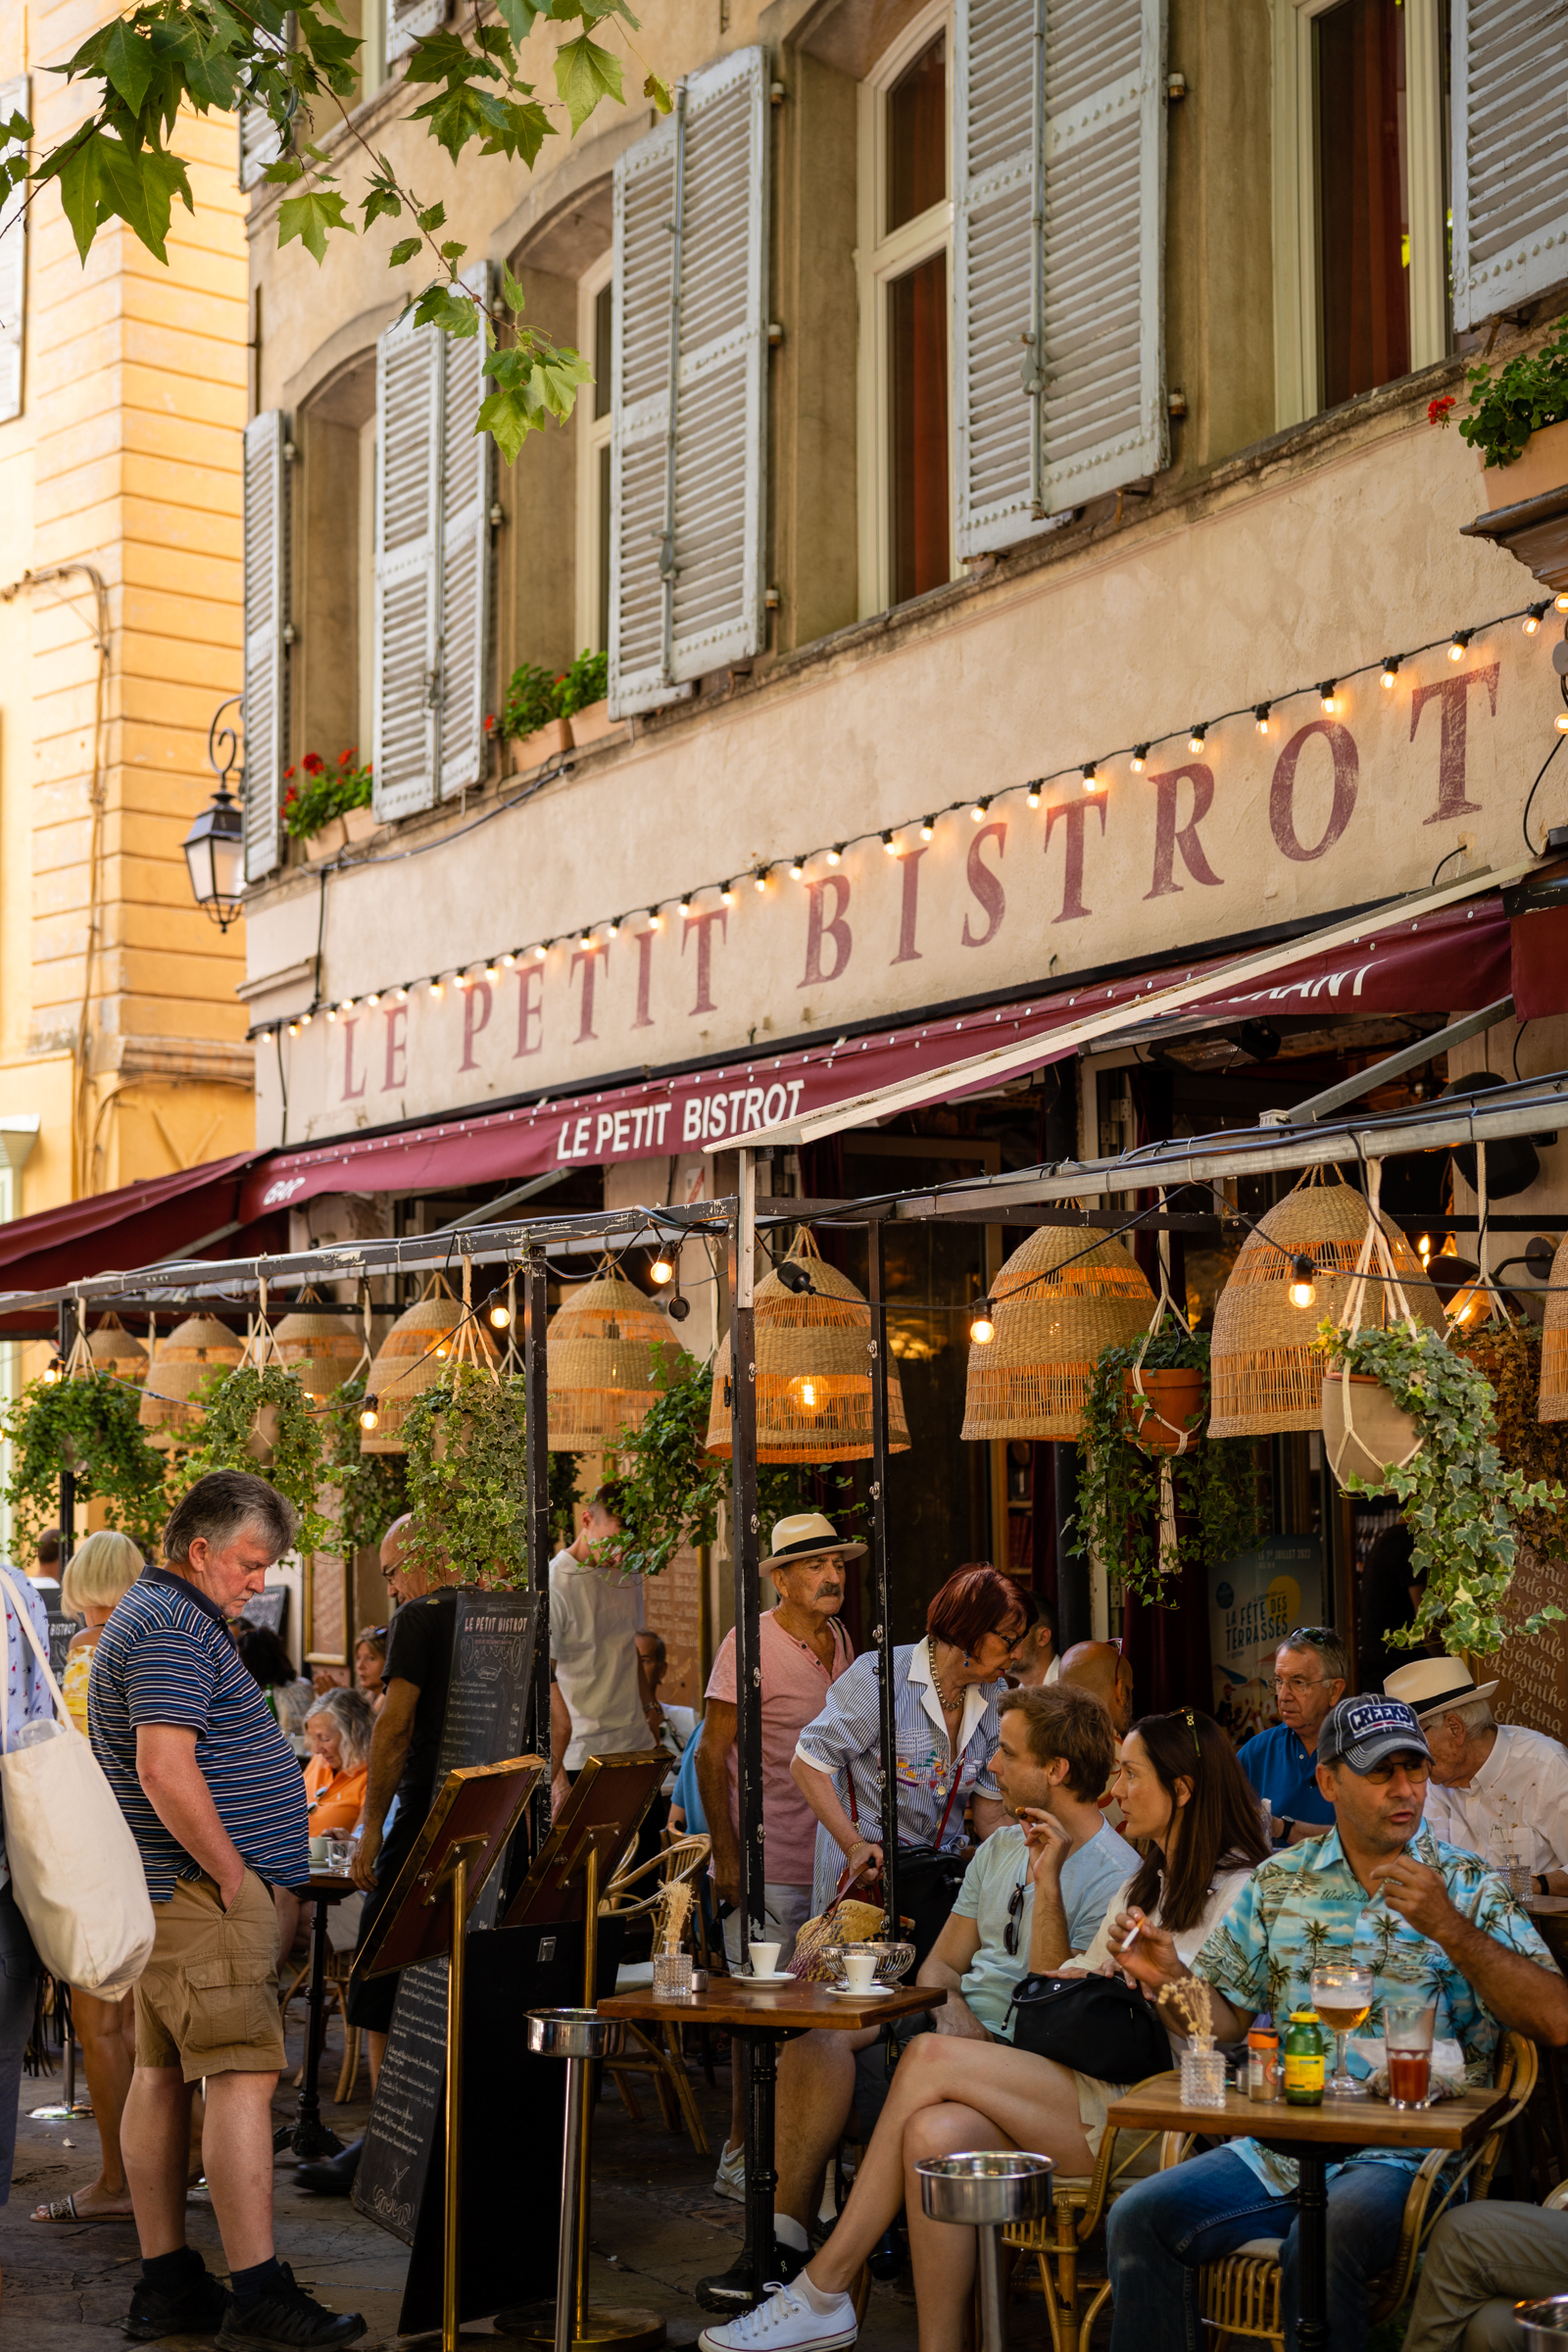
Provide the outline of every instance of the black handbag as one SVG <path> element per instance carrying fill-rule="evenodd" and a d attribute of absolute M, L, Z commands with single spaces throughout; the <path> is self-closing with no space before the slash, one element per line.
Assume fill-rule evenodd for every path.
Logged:
<path fill-rule="evenodd" d="M 951 1786 L 934 1845 L 899 1846 L 897 1868 L 900 1926 L 907 1931 L 916 1950 L 912 1967 L 916 1972 L 933 1947 L 949 1918 L 973 1852 L 969 1847 L 943 1850 L 941 1846 L 961 1776 L 961 1765 Z M 856 1827 L 859 1826 L 852 1773 L 849 1780 L 849 1808 Z"/>
<path fill-rule="evenodd" d="M 1124 1981 L 1096 1975 L 1066 1977 L 1029 1973 L 1015 1986 L 1004 2030 L 1014 2046 L 1107 2082 L 1130 2083 L 1169 2070 L 1172 2061 L 1168 2035 L 1150 2003 Z"/>

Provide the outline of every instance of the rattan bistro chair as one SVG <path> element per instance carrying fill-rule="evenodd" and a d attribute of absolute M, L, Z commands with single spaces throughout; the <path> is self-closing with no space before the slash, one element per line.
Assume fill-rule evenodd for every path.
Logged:
<path fill-rule="evenodd" d="M 629 2020 L 621 2054 L 605 2062 L 632 2121 L 640 2121 L 641 2112 L 632 2082 L 636 2075 L 651 2076 L 666 2129 L 676 2131 L 683 2124 L 699 2156 L 711 2153 L 686 2070 L 677 2025 L 673 2021 L 651 2029 Z M 625 1920 L 654 1913 L 667 1887 L 692 1877 L 708 1863 L 711 1840 L 704 1834 L 673 1839 L 662 1851 L 640 1865 L 624 1864 L 612 1878 L 599 1904 L 599 1917 Z"/>
<path fill-rule="evenodd" d="M 1495 2086 L 1510 2093 L 1508 2107 L 1485 2139 L 1459 2159 L 1452 2178 L 1437 2195 L 1440 2176 L 1452 2159 L 1440 2150 L 1429 2154 L 1410 2184 L 1394 2264 L 1373 2285 L 1368 2324 L 1373 2328 L 1396 2314 L 1412 2291 L 1417 2262 L 1431 2232 L 1465 2181 L 1472 2203 L 1488 2196 L 1508 2126 L 1520 2115 L 1536 2088 L 1540 2057 L 1536 2045 L 1517 2033 L 1508 2033 L 1499 2059 Z M 1200 2272 L 1200 2308 L 1204 2325 L 1213 2331 L 1212 2352 L 1221 2352 L 1230 2337 L 1266 2340 L 1279 2352 L 1285 2352 L 1281 2270 L 1276 2239 L 1256 2239 Z"/>
<path fill-rule="evenodd" d="M 1052 2210 L 1037 2222 L 1015 2224 L 1003 2230 L 1003 2242 L 1010 2250 L 1035 2257 L 1051 2328 L 1053 2352 L 1086 2352 L 1096 2321 L 1110 2296 L 1110 2281 L 1102 2276 L 1085 2277 L 1084 2250 L 1101 2227 L 1112 2200 L 1151 2169 L 1160 2169 L 1175 2160 L 1187 2144 L 1181 2135 L 1106 2126 L 1095 2171 L 1087 2177 L 1054 2176 Z M 1152 2143 L 1160 2143 L 1159 2168 L 1150 2167 L 1145 2161 Z"/>

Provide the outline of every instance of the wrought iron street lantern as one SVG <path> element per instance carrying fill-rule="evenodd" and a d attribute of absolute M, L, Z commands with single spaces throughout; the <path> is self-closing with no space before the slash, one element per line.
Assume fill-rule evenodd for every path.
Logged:
<path fill-rule="evenodd" d="M 243 809 L 228 789 L 228 776 L 237 760 L 237 740 L 233 728 L 218 729 L 225 703 L 215 715 L 209 738 L 209 759 L 220 780 L 210 804 L 196 818 L 182 845 L 195 900 L 223 932 L 240 915 L 245 876 Z M 219 745 L 227 755 L 220 765 Z"/>

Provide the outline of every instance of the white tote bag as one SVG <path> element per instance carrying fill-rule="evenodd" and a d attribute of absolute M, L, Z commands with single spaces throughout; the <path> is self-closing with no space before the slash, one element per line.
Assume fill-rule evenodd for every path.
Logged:
<path fill-rule="evenodd" d="M 0 1652 L 0 1794 L 3 1798 L 4 1840 L 15 1895 L 42 1964 L 55 1978 L 106 2000 L 118 1999 L 137 1983 L 153 1950 L 155 1923 L 139 1850 L 103 1769 L 72 1721 L 25 1605 L 6 1571 L 0 1571 L 12 1608 L 54 1700 L 59 1735 L 12 1751 L 9 1747 L 9 1675 Z"/>

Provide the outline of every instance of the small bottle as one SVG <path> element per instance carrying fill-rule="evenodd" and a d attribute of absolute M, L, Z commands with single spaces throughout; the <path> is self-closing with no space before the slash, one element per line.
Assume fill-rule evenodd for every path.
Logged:
<path fill-rule="evenodd" d="M 16 1750 L 40 1744 L 63 1735 L 65 1727 L 53 1717 L 37 1719 L 26 1726 L 12 1744 Z"/>
<path fill-rule="evenodd" d="M 1319 2105 L 1323 2102 L 1325 2082 L 1325 2043 L 1316 2011 L 1308 2009 L 1292 2013 L 1283 2047 L 1284 2095 L 1287 2103 L 1298 2105 Z"/>
<path fill-rule="evenodd" d="M 1280 2094 L 1279 2068 L 1279 2036 L 1269 2013 L 1263 2011 L 1254 2021 L 1248 2034 L 1248 2093 L 1253 2101 L 1277 2102 Z"/>

